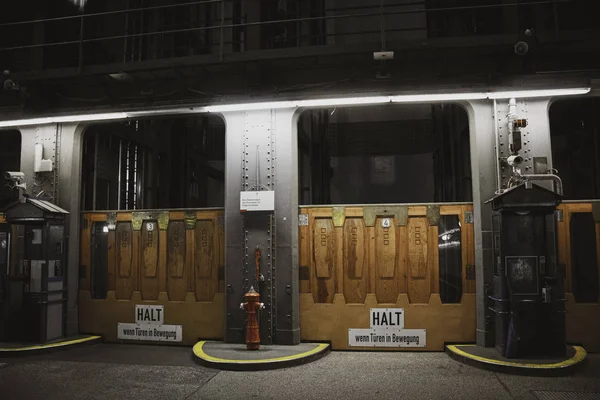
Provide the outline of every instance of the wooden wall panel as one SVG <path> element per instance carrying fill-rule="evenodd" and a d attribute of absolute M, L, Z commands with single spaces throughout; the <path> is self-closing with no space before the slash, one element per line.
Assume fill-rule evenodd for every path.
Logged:
<path fill-rule="evenodd" d="M 313 235 L 312 245 L 313 263 L 311 275 L 312 280 L 311 285 L 315 302 L 320 303 L 332 303 L 334 298 L 336 283 L 335 278 L 336 262 L 336 244 L 334 239 L 335 235 L 332 218 L 318 218 L 313 220 L 313 227 L 312 231 Z"/>
<path fill-rule="evenodd" d="M 160 241 L 160 232 L 157 221 L 153 220 L 143 221 L 141 229 L 141 252 L 140 263 L 141 269 L 140 284 L 142 299 L 147 300 L 157 300 L 159 292 L 159 276 L 158 272 Z"/>
<path fill-rule="evenodd" d="M 116 228 L 114 252 L 116 257 L 115 264 L 115 290 L 117 299 L 126 300 L 130 300 L 135 289 L 135 278 L 134 255 L 133 230 L 130 222 L 118 222 Z"/>
<path fill-rule="evenodd" d="M 170 301 L 184 301 L 187 290 L 187 283 L 185 274 L 186 248 L 186 229 L 183 221 L 170 221 L 167 231 L 167 290 Z"/>
<path fill-rule="evenodd" d="M 592 213 L 592 203 L 563 203 L 557 208 L 563 212 L 563 219 L 557 223 L 558 235 L 558 262 L 564 265 L 566 269 L 565 292 L 566 290 L 566 321 L 567 341 L 571 343 L 576 343 L 581 344 L 588 352 L 600 352 L 600 302 L 592 303 L 578 303 L 575 298 L 573 291 L 571 256 L 571 247 L 570 226 L 571 214 L 576 213 Z M 596 222 L 596 243 L 600 269 L 600 225 Z"/>
<path fill-rule="evenodd" d="M 201 220 L 196 223 L 194 232 L 195 240 L 195 255 L 194 259 L 195 265 L 195 295 L 197 301 L 212 301 L 214 295 L 217 291 L 218 287 L 217 264 L 218 254 L 216 250 L 217 244 L 217 238 L 215 234 L 215 220 Z"/>
<path fill-rule="evenodd" d="M 397 272 L 397 254 L 398 242 L 396 234 L 397 227 L 394 218 L 378 218 L 375 222 L 375 239 L 374 243 L 375 263 L 375 292 L 378 302 L 383 303 L 392 303 L 396 302 L 399 291 L 399 282 L 401 278 Z M 384 220 L 389 221 L 389 226 L 382 226 Z"/>
<path fill-rule="evenodd" d="M 344 279 L 343 292 L 347 303 L 364 303 L 367 292 L 368 274 L 368 244 L 363 218 L 346 218 L 343 230 L 343 260 L 344 270 L 343 275 Z"/>

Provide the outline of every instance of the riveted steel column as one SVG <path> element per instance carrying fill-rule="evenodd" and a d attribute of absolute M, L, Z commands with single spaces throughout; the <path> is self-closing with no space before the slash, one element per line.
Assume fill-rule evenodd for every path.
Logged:
<path fill-rule="evenodd" d="M 299 315 L 298 233 L 298 181 L 297 116 L 294 110 L 285 110 L 275 111 L 272 128 L 275 136 L 275 168 L 273 175 L 275 182 L 276 233 L 275 240 L 275 266 L 274 287 L 277 307 L 275 311 L 276 323 L 275 329 L 276 343 L 281 344 L 300 344 Z"/>
<path fill-rule="evenodd" d="M 78 333 L 78 321 L 77 300 L 79 276 L 80 222 L 81 201 L 81 185 L 83 138 L 84 126 L 80 124 L 59 124 L 58 151 L 57 157 L 60 167 L 57 174 L 59 190 L 57 192 L 58 205 L 70 212 L 66 228 L 68 245 L 67 283 L 68 287 L 66 325 L 66 335 L 73 335 Z"/>
<path fill-rule="evenodd" d="M 297 275 L 298 253 L 297 212 L 297 146 L 294 110 L 260 110 L 224 113 L 227 128 L 226 149 L 227 158 L 226 179 L 225 230 L 226 252 L 225 281 L 226 285 L 226 317 L 225 342 L 243 342 L 244 336 L 245 313 L 238 307 L 251 284 L 261 295 L 261 300 L 266 305 L 260 316 L 261 343 L 299 344 L 298 307 L 299 301 Z M 260 190 L 275 190 L 275 212 L 240 212 L 240 191 L 255 191 Z M 260 248 L 260 273 L 265 280 L 257 283 L 255 277 L 255 251 Z"/>
<path fill-rule="evenodd" d="M 467 109 L 470 123 L 470 137 L 473 199 L 473 212 L 476 272 L 476 301 L 477 325 L 476 340 L 478 345 L 489 347 L 494 345 L 492 318 L 491 312 L 488 308 L 488 296 L 492 281 L 493 265 L 492 230 L 491 207 L 485 202 L 494 196 L 495 190 L 495 133 L 493 128 L 494 118 L 492 102 L 484 101 L 472 101 Z"/>
<path fill-rule="evenodd" d="M 83 127 L 77 124 L 50 124 L 38 126 L 24 127 L 20 129 L 22 136 L 21 159 L 21 171 L 26 174 L 27 193 L 33 196 L 49 197 L 51 201 L 71 213 L 66 220 L 65 233 L 66 231 L 68 258 L 65 278 L 68 290 L 67 295 L 65 328 L 67 335 L 73 335 L 78 333 L 77 297 L 79 277 L 79 228 L 81 181 L 82 159 L 82 141 Z M 43 158 L 51 160 L 54 169 L 50 172 L 34 173 L 34 149 L 36 144 L 42 144 L 44 152 Z"/>
<path fill-rule="evenodd" d="M 528 125 L 521 129 L 522 149 L 519 153 L 523 158 L 523 162 L 519 165 L 522 174 L 547 174 L 552 168 L 552 158 L 549 119 L 549 98 L 536 98 L 534 99 L 517 99 L 517 119 L 527 119 Z M 498 100 L 497 107 L 497 118 L 499 138 L 499 158 L 504 159 L 510 156 L 508 132 L 508 100 Z M 501 178 L 504 189 L 510 178 L 510 167 L 505 163 L 501 164 Z M 548 189 L 553 190 L 552 181 L 536 181 L 535 183 Z"/>
<path fill-rule="evenodd" d="M 240 212 L 240 192 L 242 188 L 242 180 L 245 175 L 245 167 L 243 163 L 246 151 L 243 142 L 245 131 L 245 113 L 241 112 L 223 114 L 226 124 L 225 169 L 225 264 L 224 272 L 225 286 L 225 310 L 226 316 L 225 321 L 224 342 L 239 343 L 243 342 L 244 314 L 239 308 L 244 292 L 244 262 L 243 251 L 245 246 L 243 224 Z"/>

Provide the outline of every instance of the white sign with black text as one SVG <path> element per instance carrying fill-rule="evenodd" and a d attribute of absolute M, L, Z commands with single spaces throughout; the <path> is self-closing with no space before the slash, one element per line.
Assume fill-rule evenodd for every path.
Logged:
<path fill-rule="evenodd" d="M 244 212 L 251 211 L 273 211 L 275 206 L 274 201 L 274 191 L 244 191 L 240 193 L 240 210 Z"/>
<path fill-rule="evenodd" d="M 398 329 L 394 330 L 378 329 L 349 329 L 349 346 L 372 347 L 426 347 L 426 329 Z"/>
<path fill-rule="evenodd" d="M 372 347 L 426 347 L 426 329 L 404 329 L 404 309 L 400 308 L 370 308 L 370 329 L 348 329 L 348 340 L 349 346 Z"/>
<path fill-rule="evenodd" d="M 123 340 L 141 340 L 145 341 L 178 342 L 182 341 L 182 325 L 164 325 L 164 306 L 160 305 L 136 305 L 135 314 L 135 323 L 118 323 L 118 339 Z"/>

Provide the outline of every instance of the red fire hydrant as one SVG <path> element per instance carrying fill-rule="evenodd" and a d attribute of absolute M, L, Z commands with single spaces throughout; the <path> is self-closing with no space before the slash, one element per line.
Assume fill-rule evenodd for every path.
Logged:
<path fill-rule="evenodd" d="M 254 289 L 252 285 L 249 292 L 244 295 L 246 302 L 240 304 L 240 308 L 245 310 L 247 313 L 246 345 L 248 350 L 258 350 L 260 347 L 260 339 L 257 312 L 260 309 L 264 309 L 264 303 L 259 303 L 260 295 Z"/>

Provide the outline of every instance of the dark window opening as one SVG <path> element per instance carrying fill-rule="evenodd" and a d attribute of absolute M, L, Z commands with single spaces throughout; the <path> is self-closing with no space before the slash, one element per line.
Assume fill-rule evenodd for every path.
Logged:
<path fill-rule="evenodd" d="M 11 187 L 9 182 L 4 181 L 4 174 L 8 171 L 20 171 L 21 149 L 21 135 L 19 131 L 15 130 L 11 130 L 7 131 L 0 131 L 0 211 L 15 201 L 17 201 L 19 196 L 18 189 Z"/>
<path fill-rule="evenodd" d="M 468 116 L 461 106 L 450 104 L 432 105 L 395 105 L 343 108 L 305 111 L 300 117 L 298 128 L 299 154 L 299 202 L 303 205 L 338 204 L 424 203 L 435 202 L 472 202 L 469 130 Z"/>
<path fill-rule="evenodd" d="M 599 294 L 596 227 L 592 213 L 572 213 L 570 220 L 571 271 L 572 285 L 573 294 L 577 302 L 599 302 Z"/>
<path fill-rule="evenodd" d="M 123 210 L 224 207 L 225 127 L 223 120 L 215 115 L 185 118 L 167 118 L 95 125 L 89 128 L 84 138 L 82 203 L 84 210 Z"/>
<path fill-rule="evenodd" d="M 562 100 L 555 103 L 551 106 L 549 114 L 550 122 L 552 155 L 555 172 L 562 178 L 565 199 L 572 200 L 579 200 L 596 199 L 600 197 L 600 137 L 599 126 L 600 101 L 593 98 L 586 99 Z"/>

